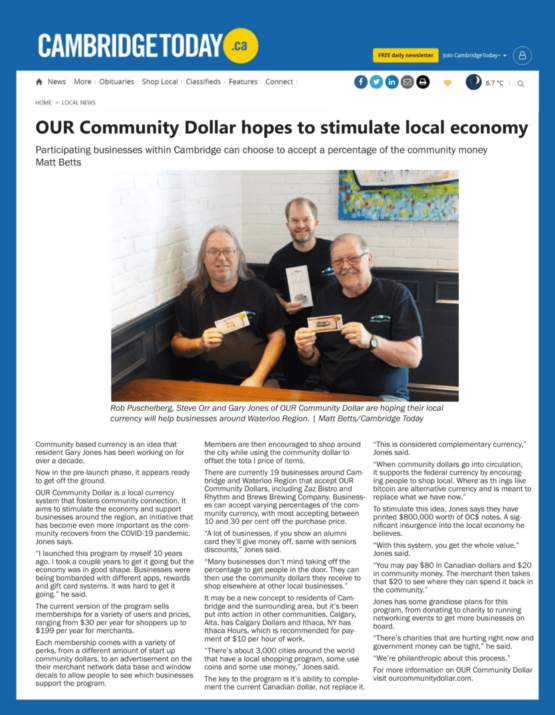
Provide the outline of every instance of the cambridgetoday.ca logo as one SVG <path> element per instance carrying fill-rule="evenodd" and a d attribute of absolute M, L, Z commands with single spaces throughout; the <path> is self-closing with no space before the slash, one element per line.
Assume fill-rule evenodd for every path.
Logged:
<path fill-rule="evenodd" d="M 258 52 L 259 44 L 256 35 L 250 30 L 243 28 L 236 28 L 225 35 L 205 34 L 108 34 L 56 34 L 52 36 L 43 32 L 38 39 L 38 54 L 44 58 L 156 58 L 160 57 L 213 58 L 220 57 L 221 48 L 226 57 L 234 63 L 242 64 L 252 61 Z"/>

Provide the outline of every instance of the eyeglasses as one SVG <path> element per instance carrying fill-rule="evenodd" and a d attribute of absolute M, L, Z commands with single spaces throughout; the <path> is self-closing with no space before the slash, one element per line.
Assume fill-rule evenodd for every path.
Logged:
<path fill-rule="evenodd" d="M 367 252 L 360 255 L 356 255 L 344 258 L 334 260 L 331 262 L 334 269 L 341 268 L 345 260 L 350 266 L 355 266 L 359 264 L 363 256 L 367 255 Z"/>
<path fill-rule="evenodd" d="M 220 250 L 210 249 L 205 251 L 205 254 L 212 258 L 216 258 L 223 254 L 227 257 L 231 257 L 237 253 L 237 249 L 228 249 Z"/>

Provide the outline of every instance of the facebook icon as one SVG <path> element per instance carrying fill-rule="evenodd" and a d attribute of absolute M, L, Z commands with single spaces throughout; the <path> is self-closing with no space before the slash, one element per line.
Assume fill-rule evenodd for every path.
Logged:
<path fill-rule="evenodd" d="M 368 81 L 366 77 L 362 75 L 360 75 L 356 77 L 354 82 L 356 87 L 360 89 L 362 89 L 366 87 L 368 83 Z"/>

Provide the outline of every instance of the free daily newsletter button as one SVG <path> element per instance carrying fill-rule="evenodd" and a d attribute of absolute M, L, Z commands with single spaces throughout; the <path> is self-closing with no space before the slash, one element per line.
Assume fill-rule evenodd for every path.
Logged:
<path fill-rule="evenodd" d="M 386 48 L 373 48 L 373 62 L 376 63 L 437 63 L 439 60 L 439 50 L 426 48 L 422 49 L 408 49 Z"/>

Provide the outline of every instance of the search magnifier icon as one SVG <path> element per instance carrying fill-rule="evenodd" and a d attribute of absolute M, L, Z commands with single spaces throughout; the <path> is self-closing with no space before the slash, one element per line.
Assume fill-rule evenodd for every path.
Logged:
<path fill-rule="evenodd" d="M 523 81 L 521 80 L 520 79 L 517 83 L 517 84 L 519 87 L 523 87 L 525 86 Z"/>

